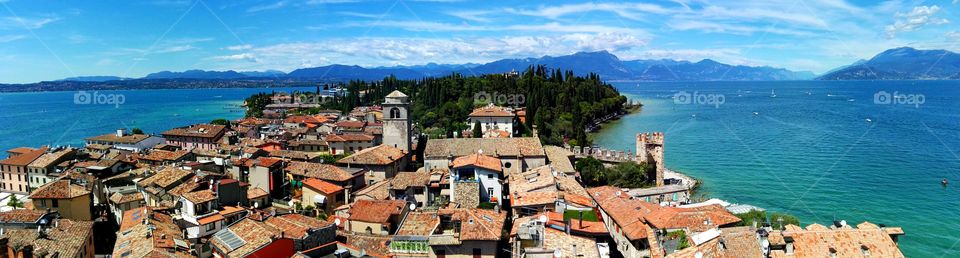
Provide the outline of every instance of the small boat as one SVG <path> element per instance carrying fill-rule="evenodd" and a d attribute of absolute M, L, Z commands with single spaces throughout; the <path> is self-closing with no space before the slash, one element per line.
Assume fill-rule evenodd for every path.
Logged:
<path fill-rule="evenodd" d="M 948 185 L 948 181 L 945 177 L 943 180 L 942 178 L 941 184 L 944 186 Z"/>
<path fill-rule="evenodd" d="M 868 118 L 866 118 L 865 121 L 868 122 L 872 122 L 872 119 Z"/>
<path fill-rule="evenodd" d="M 774 90 L 772 88 L 770 96 L 772 98 L 778 97 L 777 96 Z"/>
<path fill-rule="evenodd" d="M 759 114 L 759 112 L 754 112 L 752 113 L 754 116 L 758 116 Z"/>
<path fill-rule="evenodd" d="M 855 100 L 856 99 L 851 99 L 853 98 L 846 100 L 849 102 L 854 102 Z"/>

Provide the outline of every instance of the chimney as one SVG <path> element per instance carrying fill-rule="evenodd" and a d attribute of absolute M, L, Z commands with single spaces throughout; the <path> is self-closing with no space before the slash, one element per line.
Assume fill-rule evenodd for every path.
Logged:
<path fill-rule="evenodd" d="M 33 258 L 33 249 L 34 249 L 33 245 L 29 244 L 25 245 L 27 246 L 22 247 L 21 251 L 22 257 L 23 258 Z"/>
<path fill-rule="evenodd" d="M 125 130 L 124 128 L 120 128 L 116 130 L 116 136 L 119 137 L 123 137 L 125 134 Z"/>
<path fill-rule="evenodd" d="M 571 234 L 570 233 L 571 228 L 570 224 L 570 220 L 568 219 L 564 219 L 564 230 L 567 235 Z"/>

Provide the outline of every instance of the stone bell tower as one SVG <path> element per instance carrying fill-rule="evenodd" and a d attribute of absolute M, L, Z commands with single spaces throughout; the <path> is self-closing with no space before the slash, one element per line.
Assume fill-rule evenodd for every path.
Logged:
<path fill-rule="evenodd" d="M 385 97 L 385 101 L 382 105 L 384 114 L 383 129 L 383 144 L 401 149 L 409 153 L 411 150 L 411 139 L 410 135 L 411 129 L 411 120 L 409 114 L 409 97 L 400 91 L 393 91 Z"/>

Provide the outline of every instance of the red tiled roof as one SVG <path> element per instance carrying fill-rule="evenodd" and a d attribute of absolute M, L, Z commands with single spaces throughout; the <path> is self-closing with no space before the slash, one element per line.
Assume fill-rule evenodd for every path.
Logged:
<path fill-rule="evenodd" d="M 212 215 L 205 217 L 201 218 L 197 220 L 199 225 L 204 225 L 218 221 L 221 221 L 225 219 L 224 216 L 219 213 L 213 213 Z"/>
<path fill-rule="evenodd" d="M 516 115 L 503 107 L 496 106 L 490 105 L 474 109 L 469 115 L 471 117 L 513 117 Z"/>
<path fill-rule="evenodd" d="M 357 200 L 351 207 L 349 212 L 350 214 L 349 218 L 350 220 L 374 223 L 387 223 L 392 215 L 400 215 L 406 204 L 403 200 Z"/>
<path fill-rule="evenodd" d="M 176 128 L 166 131 L 162 133 L 165 137 L 170 136 L 192 137 L 205 138 L 216 138 L 222 135 L 226 127 L 222 125 L 200 124 L 196 124 L 188 127 Z"/>
<path fill-rule="evenodd" d="M 337 128 L 338 127 L 353 128 L 361 128 L 365 126 L 367 122 L 359 121 L 340 121 L 336 123 Z"/>
<path fill-rule="evenodd" d="M 73 184 L 71 184 L 69 180 L 58 180 L 42 186 L 34 191 L 30 196 L 31 199 L 69 199 L 78 197 L 84 195 L 90 194 L 90 191 L 86 190 L 85 187 Z"/>
<path fill-rule="evenodd" d="M 372 141 L 375 137 L 371 135 L 356 133 L 358 134 L 331 134 L 327 136 L 325 140 L 328 142 L 347 142 L 368 141 Z"/>
<path fill-rule="evenodd" d="M 23 153 L 22 154 L 2 160 L 0 160 L 0 164 L 6 165 L 17 166 L 26 166 L 41 156 L 47 151 L 47 147 L 41 147 L 43 148 L 22 152 L 18 152 L 22 149 L 18 148 L 7 152 Z"/>
<path fill-rule="evenodd" d="M 453 168 L 458 168 L 468 166 L 473 166 L 490 170 L 497 172 L 502 172 L 502 164 L 500 159 L 480 154 L 475 154 L 459 157 L 453 160 L 452 164 Z"/>
<path fill-rule="evenodd" d="M 284 160 L 280 159 L 267 157 L 262 157 L 257 159 L 255 164 L 258 166 L 265 167 L 273 167 L 273 166 L 278 164 Z"/>
<path fill-rule="evenodd" d="M 309 230 L 325 228 L 332 225 L 332 223 L 305 216 L 300 214 L 286 214 L 268 218 L 265 223 L 283 232 L 286 237 L 292 237 L 298 239 L 306 237 Z"/>
<path fill-rule="evenodd" d="M 337 161 L 338 163 L 349 164 L 383 165 L 391 164 L 398 161 L 406 155 L 403 150 L 383 144 L 378 146 L 364 149 Z"/>
<path fill-rule="evenodd" d="M 311 178 L 316 178 L 320 179 L 340 182 L 349 180 L 356 176 L 339 167 L 333 165 L 320 163 L 306 162 L 292 161 L 285 169 L 285 171 L 291 174 Z"/>
<path fill-rule="evenodd" d="M 304 186 L 308 187 L 326 194 L 332 194 L 345 190 L 339 186 L 319 179 L 313 178 L 308 178 L 303 181 Z"/>
<path fill-rule="evenodd" d="M 4 212 L 0 212 L 0 222 L 7 223 L 32 223 L 36 222 L 48 213 L 45 211 L 39 210 L 17 209 Z"/>

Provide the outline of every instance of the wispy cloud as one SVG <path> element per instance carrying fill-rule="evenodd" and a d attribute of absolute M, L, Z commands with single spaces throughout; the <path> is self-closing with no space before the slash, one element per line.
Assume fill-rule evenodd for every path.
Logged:
<path fill-rule="evenodd" d="M 288 5 L 290 3 L 287 1 L 280 1 L 269 4 L 252 6 L 246 10 L 249 13 L 258 12 L 277 9 L 282 8 Z"/>
<path fill-rule="evenodd" d="M 232 51 L 236 51 L 247 50 L 252 48 L 252 45 L 248 44 L 243 44 L 245 45 L 241 45 L 229 46 L 224 49 L 226 49 Z"/>
<path fill-rule="evenodd" d="M 448 15 L 460 18 L 466 20 L 478 22 L 489 22 L 492 20 L 483 16 L 485 16 L 491 13 L 490 11 L 453 11 L 447 13 Z"/>
<path fill-rule="evenodd" d="M 634 20 L 638 20 L 642 14 L 646 13 L 661 14 L 667 14 L 675 11 L 659 5 L 643 3 L 579 3 L 577 4 L 568 4 L 553 6 L 545 6 L 535 9 L 519 9 L 507 8 L 506 11 L 511 13 L 529 16 L 542 17 L 554 19 L 573 14 L 598 11 L 614 13 L 620 17 Z"/>
<path fill-rule="evenodd" d="M 339 26 L 351 27 L 396 28 L 411 31 L 450 32 L 489 31 L 509 31 L 532 32 L 589 33 L 630 33 L 644 36 L 648 34 L 643 30 L 635 28 L 612 26 L 596 24 L 566 24 L 555 22 L 540 24 L 522 24 L 500 25 L 481 25 L 459 24 L 438 22 L 395 20 L 384 20 L 380 21 L 364 21 L 343 23 Z M 317 29 L 326 27 L 314 27 Z"/>
<path fill-rule="evenodd" d="M 378 18 L 384 15 L 380 14 L 375 14 L 356 12 L 347 11 L 343 11 L 341 12 L 337 12 L 337 14 L 354 17 L 369 18 Z"/>
<path fill-rule="evenodd" d="M 4 43 L 11 42 L 27 38 L 27 36 L 25 35 L 2 35 L 4 36 L 0 36 L 0 43 Z"/>
<path fill-rule="evenodd" d="M 47 17 L 35 18 L 13 17 L 4 17 L 0 22 L 0 28 L 4 28 L 9 29 L 17 28 L 38 29 L 43 27 L 48 24 L 58 21 L 61 18 L 57 17 Z"/>
<path fill-rule="evenodd" d="M 152 52 L 156 53 L 174 53 L 187 51 L 192 50 L 197 48 L 191 45 L 181 45 L 177 46 L 174 46 L 166 47 Z"/>
<path fill-rule="evenodd" d="M 353 3 L 357 3 L 362 1 L 360 0 L 310 0 L 306 2 L 308 3 L 306 4 L 315 4 L 313 5 L 320 4 L 334 4 Z"/>
<path fill-rule="evenodd" d="M 948 19 L 935 17 L 940 10 L 940 6 L 934 5 L 932 6 L 917 6 L 913 8 L 913 10 L 907 13 L 902 13 L 898 12 L 894 15 L 896 19 L 893 25 L 888 25 L 885 29 L 888 37 L 891 38 L 895 37 L 898 33 L 914 31 L 929 25 L 941 25 L 949 23 Z"/>
<path fill-rule="evenodd" d="M 813 33 L 806 31 L 781 28 L 765 25 L 757 26 L 752 26 L 729 24 L 709 22 L 683 20 L 671 22 L 667 25 L 674 29 L 683 31 L 686 30 L 696 30 L 711 33 L 725 33 L 739 35 L 750 35 L 759 32 L 763 32 L 782 35 L 803 36 L 809 36 L 814 35 Z"/>

